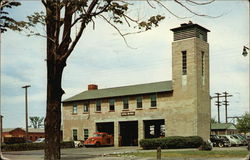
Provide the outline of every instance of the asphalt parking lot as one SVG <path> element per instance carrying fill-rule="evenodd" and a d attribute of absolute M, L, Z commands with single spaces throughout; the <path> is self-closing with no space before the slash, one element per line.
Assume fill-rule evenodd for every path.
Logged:
<path fill-rule="evenodd" d="M 149 152 L 153 150 L 142 150 L 141 148 L 137 147 L 102 147 L 100 148 L 76 148 L 62 149 L 61 152 L 61 159 L 64 160 L 154 160 L 157 158 L 143 158 L 131 156 L 109 156 L 112 154 L 118 155 L 119 153 L 140 152 Z M 43 150 L 35 150 L 33 151 L 23 151 L 7 152 L 3 152 L 3 156 L 8 159 L 11 160 L 43 160 Z M 231 157 L 233 158 L 225 158 L 227 159 L 221 158 L 184 158 L 179 157 L 175 158 L 162 158 L 162 160 L 215 160 L 249 160 L 249 157 L 241 158 L 242 159 Z M 222 148 L 218 148 L 216 147 L 212 150 L 246 150 L 246 147 L 238 147 Z M 179 151 L 184 150 L 198 150 L 196 149 L 179 149 Z M 167 150 L 170 151 L 172 150 Z"/>

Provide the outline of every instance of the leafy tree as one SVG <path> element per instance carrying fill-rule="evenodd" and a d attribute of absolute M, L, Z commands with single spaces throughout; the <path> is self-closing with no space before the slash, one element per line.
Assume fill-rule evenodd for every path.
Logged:
<path fill-rule="evenodd" d="M 16 31 L 20 31 L 25 27 L 26 23 L 27 22 L 21 21 L 17 21 L 10 17 L 9 18 L 9 14 L 6 10 L 5 12 L 6 9 L 10 9 L 14 7 L 20 6 L 22 4 L 19 2 L 4 0 L 0 0 L 0 32 L 2 33 L 6 31 L 7 31 L 7 29 L 15 30 Z"/>
<path fill-rule="evenodd" d="M 40 128 L 44 126 L 43 121 L 44 121 L 44 117 L 39 117 L 35 116 L 33 117 L 29 117 L 31 124 L 30 128 L 31 127 L 36 128 Z"/>
<path fill-rule="evenodd" d="M 61 114 L 61 100 L 64 93 L 61 84 L 63 71 L 66 65 L 67 59 L 71 54 L 81 37 L 83 32 L 88 25 L 92 24 L 94 29 L 96 19 L 99 18 L 106 22 L 114 28 L 127 44 L 125 37 L 130 34 L 143 32 L 158 26 L 160 21 L 162 21 L 165 17 L 161 15 L 150 16 L 143 19 L 139 16 L 135 16 L 131 10 L 133 9 L 133 5 L 132 1 L 114 0 L 41 0 L 45 8 L 45 12 L 37 12 L 33 15 L 28 17 L 28 21 L 24 27 L 29 29 L 30 33 L 29 35 L 35 35 L 45 37 L 47 40 L 47 56 L 46 60 L 47 64 L 47 106 L 45 122 L 45 153 L 44 160 L 56 160 L 60 159 L 60 136 Z M 159 0 L 155 0 L 149 1 L 147 0 L 143 3 L 148 3 L 152 10 L 156 9 L 156 6 L 163 8 L 168 12 L 178 18 L 186 18 L 184 17 L 179 17 L 171 11 Z M 197 13 L 188 8 L 186 3 L 178 0 L 173 0 L 179 5 L 192 14 L 200 16 L 206 16 Z M 32 28 L 38 25 L 44 26 L 47 30 L 44 34 L 35 32 Z M 192 5 L 207 5 L 215 0 L 211 0 L 206 2 L 198 2 L 191 0 L 187 0 L 188 3 Z M 119 28 L 126 24 L 133 31 L 128 33 L 122 33 L 121 29 Z M 76 34 L 72 33 L 72 29 L 77 26 L 78 29 Z"/>
<path fill-rule="evenodd" d="M 214 118 L 216 117 L 212 117 L 211 119 L 211 123 L 218 123 L 218 121 Z"/>
<path fill-rule="evenodd" d="M 249 113 L 245 113 L 242 117 L 237 119 L 237 122 L 236 127 L 240 133 L 244 133 L 247 134 L 245 133 L 250 132 L 250 115 Z"/>

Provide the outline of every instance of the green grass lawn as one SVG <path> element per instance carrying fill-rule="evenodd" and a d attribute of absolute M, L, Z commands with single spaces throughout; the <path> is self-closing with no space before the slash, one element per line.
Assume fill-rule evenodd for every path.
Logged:
<path fill-rule="evenodd" d="M 213 158 L 220 157 L 245 157 L 248 153 L 248 151 L 246 150 L 239 150 L 217 151 L 202 151 L 196 150 L 198 151 L 168 151 L 162 152 L 162 157 L 194 157 L 192 158 L 199 157 L 209 157 Z M 156 152 L 152 152 L 154 151 L 150 152 L 138 152 L 134 153 L 124 154 L 122 155 L 133 155 L 139 157 L 156 157 Z"/>

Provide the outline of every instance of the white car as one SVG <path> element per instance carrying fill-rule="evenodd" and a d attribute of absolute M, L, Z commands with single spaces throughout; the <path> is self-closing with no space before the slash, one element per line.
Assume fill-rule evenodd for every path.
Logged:
<path fill-rule="evenodd" d="M 32 143 L 44 143 L 45 142 L 45 138 L 38 138 L 37 140 Z"/>
<path fill-rule="evenodd" d="M 226 137 L 230 142 L 232 146 L 238 146 L 242 143 L 240 141 L 233 136 L 231 135 L 220 135 L 220 137 Z"/>

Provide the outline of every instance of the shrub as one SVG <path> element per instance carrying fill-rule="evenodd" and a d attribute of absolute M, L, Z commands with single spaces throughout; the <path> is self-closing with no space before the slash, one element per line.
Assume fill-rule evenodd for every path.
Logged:
<path fill-rule="evenodd" d="M 2 146 L 2 150 L 5 151 L 21 151 L 32 150 L 36 150 L 43 149 L 44 147 L 44 143 L 20 143 L 18 144 L 7 144 Z"/>
<path fill-rule="evenodd" d="M 140 142 L 140 146 L 144 149 L 155 149 L 160 146 L 163 149 L 170 149 L 187 148 L 196 148 L 200 147 L 203 143 L 203 139 L 201 137 L 195 136 L 184 137 L 178 136 L 174 136 L 170 137 L 158 138 L 146 139 L 142 139 Z"/>
<path fill-rule="evenodd" d="M 25 143 L 25 139 L 22 137 L 4 137 L 4 142 L 7 144 L 12 144 L 21 143 Z"/>
<path fill-rule="evenodd" d="M 8 144 L 2 145 L 2 150 L 5 151 L 18 151 L 35 150 L 39 150 L 44 149 L 44 143 L 21 143 L 17 144 Z M 74 148 L 74 142 L 72 141 L 69 141 L 65 142 L 61 142 L 61 148 Z"/>

